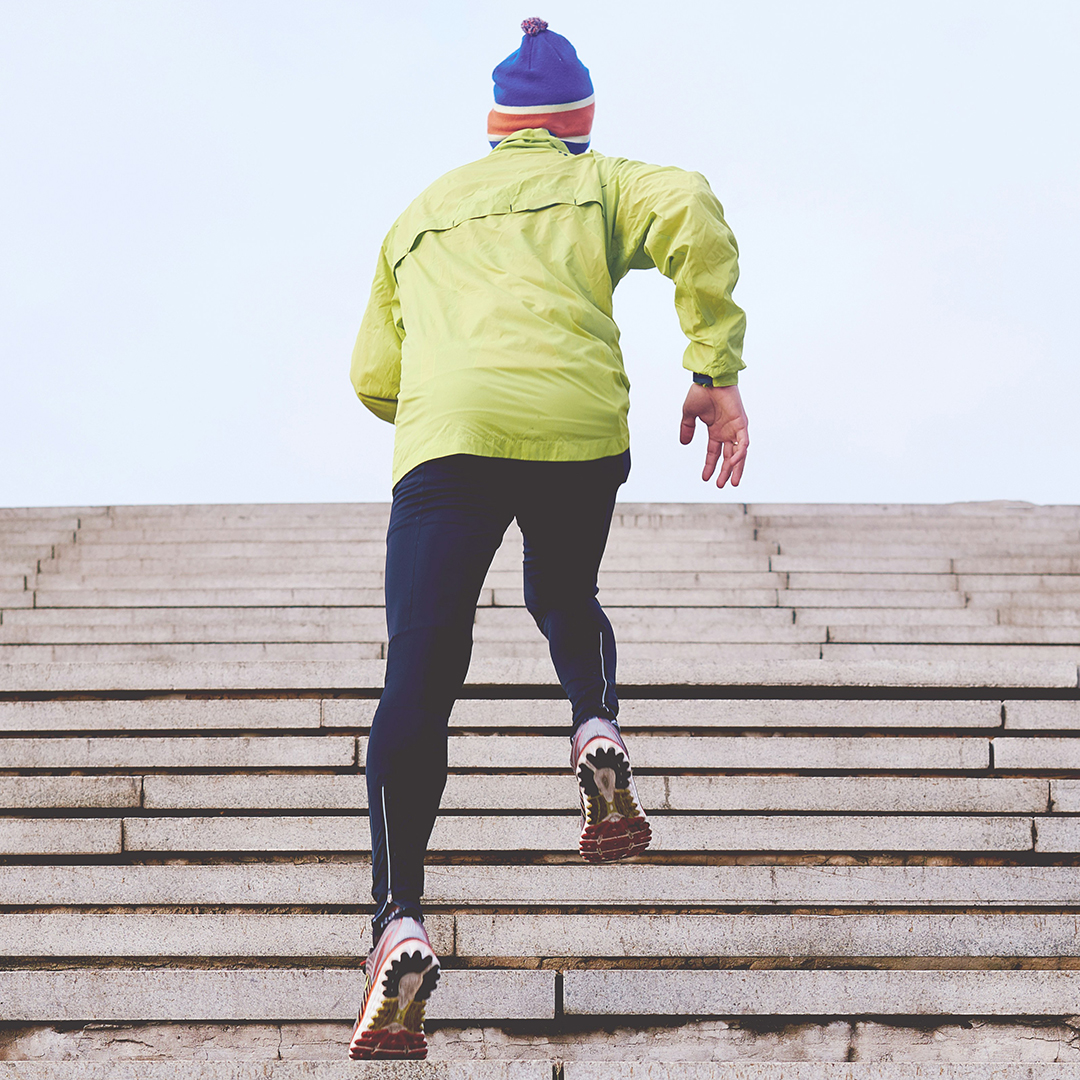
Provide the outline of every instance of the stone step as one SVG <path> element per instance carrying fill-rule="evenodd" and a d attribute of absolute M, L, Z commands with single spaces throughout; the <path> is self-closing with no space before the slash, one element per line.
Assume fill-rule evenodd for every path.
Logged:
<path fill-rule="evenodd" d="M 1050 784 L 1050 806 L 1055 812 L 1070 813 L 1080 812 L 1080 784 L 1073 780 L 1063 779 L 1051 779 Z"/>
<path fill-rule="evenodd" d="M 281 544 L 386 542 L 386 526 L 374 522 L 353 524 L 331 521 L 321 525 L 313 523 L 293 526 L 273 523 L 220 526 L 193 525 L 170 528 L 140 526 L 112 525 L 90 522 L 79 527 L 74 543 L 82 545 L 137 545 L 141 546 L 165 544 L 180 546 L 190 544 L 245 543 Z"/>
<path fill-rule="evenodd" d="M 821 606 L 798 606 L 787 610 L 795 612 L 795 622 L 806 625 L 845 626 L 843 625 L 916 628 L 921 627 L 987 627 L 999 625 L 999 612 L 993 608 L 970 609 L 961 606 L 925 607 L 883 606 L 827 606 L 831 596 L 823 593 L 822 598 L 826 603 Z M 724 612 L 717 612 L 716 618 L 724 618 Z M 782 591 L 779 595 L 786 599 L 788 594 Z"/>
<path fill-rule="evenodd" d="M 1064 817 L 1040 817 L 1038 842 L 1033 842 L 1033 818 L 1026 816 L 840 815 L 653 815 L 651 852 L 680 851 L 840 852 L 873 851 L 965 852 L 1080 851 L 1080 820 Z M 91 818 L 0 818 L 0 855 L 45 856 L 133 852 L 365 852 L 371 850 L 367 820 L 353 814 L 342 816 L 230 816 Z M 443 814 L 436 823 L 429 848 L 433 851 L 492 851 L 575 852 L 580 820 L 576 814 L 515 817 Z"/>
<path fill-rule="evenodd" d="M 963 662 L 926 660 L 927 648 L 917 658 L 900 661 L 867 659 L 859 661 L 728 662 L 726 649 L 724 662 L 645 660 L 620 662 L 619 677 L 626 698 L 636 696 L 632 687 L 676 687 L 686 695 L 696 687 L 949 688 L 951 692 L 965 688 L 1076 689 L 1079 683 L 1077 661 L 1013 661 L 1005 647 L 982 647 L 991 651 L 985 662 L 972 655 Z M 308 690 L 335 691 L 380 690 L 384 680 L 385 663 L 373 660 L 351 662 L 310 660 L 293 662 L 133 662 L 0 664 L 0 693 L 113 693 L 137 691 L 183 691 Z M 558 686 L 549 658 L 540 660 L 474 659 L 465 685 L 501 687 Z"/>
<path fill-rule="evenodd" d="M 550 1060 L 505 1060 L 350 1061 L 344 1056 L 350 1032 L 335 1033 L 333 1060 L 281 1060 L 270 1057 L 269 1042 L 264 1048 L 267 1059 L 243 1060 L 226 1052 L 221 1060 L 184 1059 L 172 1052 L 169 1060 L 127 1059 L 115 1055 L 115 1051 L 104 1059 L 0 1061 L 0 1080 L 552 1080 L 553 1068 Z M 188 1026 L 177 1025 L 162 1032 L 173 1046 L 188 1034 Z M 223 1042 L 218 1031 L 207 1039 L 217 1048 Z M 999 1080 L 1014 1080 L 1013 1072 L 1001 1072 Z M 1041 1073 L 1023 1075 L 1023 1080 L 1041 1080 Z M 141 1026 L 130 1040 L 149 1034 Z M 274 1030 L 272 1043 L 281 1043 L 281 1032 Z M 976 1072 L 971 1080 L 984 1080 L 984 1072 Z M 1073 1072 L 1061 1073 L 1063 1080 L 1073 1080 Z M 124 1033 L 117 1031 L 118 1041 L 125 1042 Z M 680 1074 L 672 1072 L 672 1080 L 681 1080 Z M 876 1074 L 871 1080 L 886 1080 Z M 772 1074 L 762 1080 L 775 1080 Z M 922 1080 L 913 1074 L 909 1080 Z M 616 1064 L 614 1075 L 620 1075 Z M 1017 1071 L 1015 1080 L 1022 1080 Z"/>
<path fill-rule="evenodd" d="M 765 957 L 861 958 L 1072 957 L 1080 955 L 1075 915 L 1056 914 L 724 914 L 481 914 L 426 914 L 424 923 L 434 950 L 439 956 L 499 960 L 538 956 L 558 958 Z M 0 914 L 0 957 L 251 958 L 257 957 L 351 959 L 363 950 L 370 926 L 367 914 L 157 913 L 94 914 L 49 912 Z"/>
<path fill-rule="evenodd" d="M 798 572 L 869 575 L 951 575 L 955 572 L 952 557 L 938 555 L 922 557 L 914 557 L 907 554 L 889 557 L 878 554 L 843 556 L 825 553 L 817 556 L 780 554 L 770 556 L 767 570 L 788 574 Z M 1051 573 L 1050 569 L 1039 572 Z"/>
<path fill-rule="evenodd" d="M 567 1015 L 764 1016 L 935 1015 L 978 1016 L 1074 1015 L 1080 1005 L 1080 971 L 1016 970 L 727 970 L 698 971 L 628 970 L 570 970 L 564 974 L 564 1008 Z"/>
<path fill-rule="evenodd" d="M 136 808 L 141 805 L 142 777 L 126 776 L 40 776 L 0 776 L 0 808 L 5 810 L 62 808 L 67 809 L 91 808 L 95 809 Z"/>
<path fill-rule="evenodd" d="M 812 915 L 709 914 L 705 915 L 572 914 L 516 915 L 459 913 L 453 917 L 456 956 L 493 958 L 535 956 L 563 958 L 614 957 L 986 957 L 1060 957 L 1080 955 L 1076 916 L 1039 914 L 917 915 L 848 914 Z M 60 934 L 53 934 L 46 943 L 62 942 Z"/>
<path fill-rule="evenodd" d="M 1063 589 L 1059 591 L 1032 591 L 966 592 L 968 606 L 972 608 L 990 607 L 1017 612 L 1018 616 L 1023 617 L 1026 609 L 1043 612 L 1049 619 L 1057 618 L 1080 607 L 1080 591 L 1067 591 Z"/>
<path fill-rule="evenodd" d="M 251 575 L 237 568 L 232 572 L 179 577 L 163 573 L 154 575 L 126 574 L 118 570 L 99 575 L 71 574 L 51 574 L 37 582 L 37 593 L 122 592 L 159 590 L 184 594 L 197 591 L 222 590 L 246 592 L 269 589 L 290 590 L 383 589 L 383 570 L 314 573 L 299 565 L 290 573 Z M 771 572 L 723 571 L 672 571 L 665 569 L 630 571 L 612 571 L 602 568 L 599 577 L 600 587 L 606 589 L 664 588 L 681 591 L 713 588 L 721 590 L 773 589 L 785 586 L 786 575 Z M 522 577 L 520 566 L 490 571 L 485 580 L 484 589 L 497 588 L 521 591 Z M 25 572 L 10 579 L 23 589 Z"/>
<path fill-rule="evenodd" d="M 12 565 L 19 563 L 33 563 L 40 559 L 47 559 L 51 557 L 54 549 L 57 545 L 57 537 L 53 537 L 46 541 L 33 540 L 28 537 L 19 536 L 18 540 L 8 539 L 0 542 L 0 567 Z"/>
<path fill-rule="evenodd" d="M 957 588 L 962 591 L 977 593 L 1036 591 L 1051 593 L 1058 592 L 1075 593 L 1080 591 L 1080 575 L 1056 574 L 1047 575 L 1004 573 L 998 574 L 987 573 L 956 575 Z"/>
<path fill-rule="evenodd" d="M 1004 709 L 1008 726 L 1018 728 L 1080 728 L 1080 702 L 1049 701 L 842 699 L 622 699 L 619 724 L 629 732 L 639 727 L 684 728 L 921 728 L 1002 729 Z M 140 700 L 70 701 L 0 701 L 0 731 L 49 731 L 229 729 L 368 728 L 378 702 L 373 698 L 229 699 L 192 699 L 148 698 Z M 450 723 L 461 728 L 569 729 L 570 705 L 558 699 L 462 699 L 454 705 Z"/>
<path fill-rule="evenodd" d="M 767 769 L 774 770 L 978 770 L 990 767 L 990 740 L 982 735 L 917 737 L 897 736 L 774 736 L 635 736 L 630 744 L 635 770 Z M 50 738 L 0 738 L 0 769 L 292 768 L 349 767 L 365 759 L 367 738 L 320 733 L 296 737 L 273 735 L 249 736 Z M 450 736 L 448 751 L 449 767 L 497 770 L 545 769 L 563 771 L 569 769 L 567 737 L 494 735 Z M 1080 739 L 999 738 L 994 739 L 995 764 L 1001 768 L 1080 768 Z"/>
<path fill-rule="evenodd" d="M 1005 727 L 1009 729 L 1067 729 L 1080 727 L 1080 700 L 1035 702 L 1018 700 L 1009 702 L 1005 707 Z"/>
<path fill-rule="evenodd" d="M 1080 573 L 1080 556 L 1041 556 L 965 555 L 953 557 L 935 556 L 916 557 L 903 553 L 890 558 L 876 553 L 871 556 L 845 556 L 825 552 L 818 555 L 784 553 L 770 557 L 768 569 L 776 572 L 929 574 L 984 575 L 1022 575 L 1049 576 L 1060 575 L 1072 577 Z"/>
<path fill-rule="evenodd" d="M 903 522 L 863 519 L 846 521 L 839 530 L 834 523 L 821 521 L 793 522 L 776 522 L 770 519 L 759 519 L 744 527 L 754 529 L 758 538 L 807 542 L 832 542 L 840 535 L 845 542 L 886 540 L 891 542 L 916 544 L 953 540 L 992 543 L 997 529 L 1008 530 L 1010 543 L 1015 537 L 1023 543 L 1032 540 L 1080 543 L 1080 520 L 1066 521 L 1051 519 L 1035 519 L 1020 525 L 1002 521 L 993 524 L 981 519 L 924 521 L 920 523 L 913 519 Z"/>
<path fill-rule="evenodd" d="M 849 811 L 943 813 L 1045 813 L 1050 798 L 1055 812 L 1075 812 L 1079 799 L 1077 781 L 1030 778 L 889 777 L 725 776 L 637 776 L 638 792 L 647 811 Z M 0 776 L 0 809 L 20 810 L 142 807 L 147 810 L 363 810 L 367 808 L 366 780 L 360 775 L 274 775 Z M 567 810 L 575 804 L 576 789 L 569 775 L 450 775 L 441 805 L 445 811 L 476 810 Z"/>
<path fill-rule="evenodd" d="M 639 909 L 644 897 L 655 907 L 719 906 L 848 907 L 1074 908 L 1080 891 L 1080 866 L 800 865 L 680 865 L 622 864 L 593 866 L 575 863 L 534 865 L 432 864 L 425 869 L 425 895 L 428 906 L 464 906 L 553 907 L 553 899 L 561 906 Z M 289 906 L 353 905 L 368 898 L 370 867 L 366 861 L 247 862 L 59 865 L 0 865 L 0 904 L 8 906 L 127 906 L 246 905 Z"/>
<path fill-rule="evenodd" d="M 370 914 L 290 914 L 234 913 L 220 914 L 146 913 L 100 914 L 50 912 L 0 914 L 0 957 L 29 957 L 224 958 L 250 957 L 354 959 L 369 947 Z M 425 914 L 425 926 L 433 949 L 441 958 L 455 955 L 454 915 Z M 987 917 L 987 941 L 1000 930 L 992 915 Z M 1052 916 L 1046 932 L 1051 941 L 1058 923 Z M 941 926 L 936 934 L 948 948 Z M 922 934 L 933 938 L 935 929 L 922 930 Z M 1023 938 L 1024 929 L 1018 923 L 1014 930 Z"/>
<path fill-rule="evenodd" d="M 789 559 L 801 559 L 851 557 L 860 559 L 873 558 L 935 559 L 946 558 L 953 560 L 955 572 L 962 572 L 958 563 L 984 558 L 995 559 L 1002 555 L 1002 542 L 994 540 L 949 540 L 926 537 L 921 543 L 894 542 L 887 534 L 875 540 L 856 541 L 838 540 L 834 535 L 832 539 L 798 541 L 785 538 L 782 542 L 759 540 L 753 542 L 758 550 L 775 549 L 777 554 Z M 1080 563 L 1080 542 L 1074 539 L 1059 542 L 1043 543 L 1035 539 L 1009 538 L 1007 558 L 1040 561 L 1063 561 Z M 728 546 L 732 553 L 752 550 L 744 541 Z"/>
<path fill-rule="evenodd" d="M 1034 850 L 1031 816 L 839 815 L 652 815 L 652 852 L 677 851 L 946 851 L 1013 852 Z M 146 852 L 328 851 L 359 852 L 371 850 L 367 821 L 354 815 L 276 816 L 131 817 L 124 819 L 123 850 Z M 444 814 L 437 820 L 431 839 L 431 851 L 505 851 L 568 852 L 577 850 L 579 820 L 576 810 L 565 815 L 501 816 Z M 0 818 L 0 851 L 44 855 L 74 852 L 62 819 L 25 820 Z M 1080 821 L 1046 818 L 1039 821 L 1056 847 L 1039 846 L 1039 850 L 1080 850 Z M 79 843 L 116 844 L 115 819 L 83 820 Z M 98 833 L 91 836 L 89 826 L 100 826 Z"/>
<path fill-rule="evenodd" d="M 237 588 L 219 589 L 183 588 L 153 589 L 48 587 L 28 594 L 37 609 L 170 608 L 199 608 L 300 607 L 304 608 L 355 607 L 375 607 L 381 609 L 384 602 L 384 592 L 381 586 L 367 588 L 315 589 L 291 588 Z M 493 601 L 492 590 L 486 589 L 480 593 L 479 604 L 490 605 Z M 0 594 L 0 607 L 4 606 L 4 594 Z"/>
<path fill-rule="evenodd" d="M 55 1022 L 137 1020 L 353 1020 L 362 998 L 364 978 L 362 968 L 259 968 L 206 970 L 177 968 L 126 969 L 0 970 L 0 994 L 6 1022 L 44 1020 Z M 551 970 L 444 970 L 426 1013 L 430 1019 L 553 1019 L 556 973 Z"/>
<path fill-rule="evenodd" d="M 903 591 L 929 592 L 954 591 L 959 588 L 957 576 L 949 573 L 868 573 L 816 572 L 808 571 L 785 574 L 787 588 L 802 590 Z M 1005 580 L 1015 580 L 1010 576 L 1005 576 Z"/>
<path fill-rule="evenodd" d="M 1076 782 L 1028 778 L 976 778 L 740 776 L 637 776 L 637 788 L 646 811 L 732 811 L 900 812 L 978 814 L 1045 813 L 1052 792 L 1055 812 L 1072 812 L 1078 801 Z M 362 810 L 367 808 L 366 782 L 363 776 L 144 776 L 142 806 L 149 811 L 178 810 Z M 577 789 L 570 775 L 546 776 L 450 775 L 441 805 L 444 811 L 478 810 L 499 811 L 543 810 L 566 811 L 575 805 Z M 100 778 L 47 778 L 54 781 L 82 780 L 74 791 L 85 803 L 59 801 L 71 795 L 62 785 L 38 787 L 37 777 L 0 778 L 0 806 L 37 807 L 89 805 L 139 805 L 137 781 L 133 802 L 120 802 L 132 794 L 119 786 L 94 794 L 91 785 Z"/>
<path fill-rule="evenodd" d="M 822 659 L 839 662 L 892 661 L 900 662 L 920 660 L 942 662 L 954 660 L 964 664 L 993 662 L 996 658 L 999 663 L 1029 663 L 1063 661 L 1069 663 L 1080 663 L 1080 645 L 980 644 L 966 644 L 925 642 L 904 644 L 890 643 L 838 643 L 824 643 L 821 648 Z"/>
<path fill-rule="evenodd" d="M 309 660 L 317 662 L 355 662 L 379 659 L 385 652 L 385 640 L 362 642 L 223 642 L 119 643 L 100 645 L 69 643 L 34 645 L 0 645 L 0 665 L 45 664 L 145 663 L 179 665 L 190 663 L 288 663 Z M 664 659 L 689 662 L 714 660 L 722 656 L 725 662 L 808 661 L 820 659 L 823 646 L 821 642 L 760 642 L 710 643 L 678 642 L 658 644 L 626 641 L 619 647 L 621 661 Z M 472 653 L 474 661 L 525 661 L 547 659 L 548 646 L 538 634 L 534 641 L 477 641 Z M 1030 654 L 1027 659 L 1038 659 L 1040 654 Z M 1074 653 L 1066 651 L 1063 656 L 1070 659 Z"/>
<path fill-rule="evenodd" d="M 381 555 L 385 549 L 385 534 L 373 529 L 361 535 L 337 536 L 316 533 L 307 538 L 276 538 L 254 531 L 237 538 L 233 533 L 209 532 L 202 539 L 190 535 L 178 540 L 164 533 L 151 542 L 140 536 L 127 539 L 110 531 L 91 536 L 81 531 L 75 540 L 72 534 L 56 534 L 43 541 L 17 539 L 28 552 L 56 545 L 56 557 L 62 560 L 108 561 L 150 557 L 154 559 L 175 558 L 198 560 L 205 558 L 303 559 Z M 666 554 L 747 555 L 775 549 L 775 544 L 755 539 L 753 530 L 663 533 L 614 529 L 610 534 L 607 552 L 612 555 L 627 556 L 653 555 L 660 558 Z M 499 549 L 500 557 L 521 560 L 521 533 L 508 534 Z M 1035 554 L 1066 548 L 1068 542 L 1051 537 L 1047 542 L 1022 541 Z M 15 542 L 14 538 L 0 544 L 0 551 L 7 551 Z M 1080 546 L 1080 535 L 1073 546 Z"/>
<path fill-rule="evenodd" d="M 366 642 L 292 642 L 208 643 L 204 642 L 85 644 L 0 645 L 0 665 L 77 664 L 83 666 L 95 664 L 159 664 L 168 667 L 203 663 L 220 664 L 233 662 L 244 663 L 337 662 L 344 663 L 379 660 L 383 653 L 383 643 L 377 640 Z"/>
<path fill-rule="evenodd" d="M 1037 505 L 1025 502 L 997 500 L 943 504 L 817 503 L 748 503 L 743 506 L 745 514 L 754 518 L 790 518 L 794 521 L 804 521 L 815 518 L 853 520 L 869 518 L 892 520 L 910 517 L 922 518 L 971 519 L 999 518 L 1003 524 L 1026 519 L 1037 520 L 1048 517 L 1080 518 L 1080 510 L 1074 505 Z M 676 506 L 686 506 L 688 513 L 695 504 L 673 504 L 672 514 L 677 513 Z M 645 505 L 664 507 L 668 504 L 618 504 L 622 507 Z"/>
<path fill-rule="evenodd" d="M 1061 1063 L 1014 1061 L 973 1062 L 943 1062 L 934 1055 L 926 1062 L 884 1060 L 846 1063 L 816 1060 L 768 1062 L 731 1061 L 624 1061 L 568 1060 L 564 1062 L 562 1080 L 1080 1080 L 1080 1062 Z M 889 1033 L 898 1035 L 897 1043 L 911 1045 L 919 1038 L 915 1031 L 889 1027 Z M 1007 1032 L 1001 1032 L 1006 1053 L 1013 1043 Z M 237 1073 L 238 1080 L 246 1074 Z"/>
<path fill-rule="evenodd" d="M 257 737 L 192 737 L 135 738 L 125 737 L 91 738 L 0 738 L 0 769 L 202 768 L 319 767 L 348 767 L 356 764 L 356 741 L 351 736 L 319 735 L 304 737 L 261 736 Z M 969 750 L 965 755 L 973 760 L 979 750 L 985 751 L 986 743 L 981 740 L 974 754 Z"/>
<path fill-rule="evenodd" d="M 910 625 L 897 623 L 865 625 L 851 624 L 841 620 L 827 623 L 828 636 L 826 640 L 831 643 L 873 643 L 938 645 L 943 644 L 1020 646 L 1024 645 L 1041 646 L 1069 645 L 1080 646 L 1080 621 L 1075 625 L 1032 625 L 1012 622 L 995 625 Z M 806 625 L 807 634 L 816 627 Z"/>
<path fill-rule="evenodd" d="M 321 725 L 324 702 L 318 698 L 284 699 L 231 699 L 187 700 L 153 698 L 144 700 L 82 701 L 0 701 L 0 731 L 69 731 L 167 729 L 171 730 L 221 728 L 317 729 Z M 368 725 L 378 701 L 360 699 L 347 702 L 353 718 Z"/>
<path fill-rule="evenodd" d="M 971 770 L 989 768 L 989 740 L 980 736 L 954 737 L 844 737 L 822 736 L 712 737 L 708 736 L 672 737 L 637 735 L 629 745 L 635 769 L 802 769 Z M 537 736 L 528 738 L 480 735 L 449 738 L 449 763 L 452 768 L 531 769 L 568 769 L 568 751 L 566 737 Z M 0 740 L 0 754 L 12 753 L 25 754 L 28 762 L 35 751 L 3 750 L 6 743 L 68 742 L 64 740 Z M 358 739 L 361 762 L 366 754 L 366 736 Z M 1053 753 L 1053 745 L 1066 740 L 1041 740 L 1049 744 L 1048 754 Z M 119 742 L 128 740 L 86 740 L 86 742 Z M 54 751 L 60 760 L 64 751 Z M 1007 743 L 1029 740 L 1002 740 Z"/>
<path fill-rule="evenodd" d="M 370 572 L 382 572 L 386 560 L 381 552 L 360 555 L 303 557 L 302 561 L 288 556 L 230 557 L 184 555 L 171 559 L 148 553 L 146 548 L 136 548 L 128 558 L 101 559 L 87 546 L 85 554 L 73 554 L 41 562 L 40 573 L 43 583 L 47 578 L 69 574 L 97 576 L 107 574 L 115 579 L 123 576 L 241 574 L 250 582 L 262 575 L 319 574 Z M 689 572 L 770 572 L 770 557 L 775 558 L 774 545 L 758 545 L 754 553 L 740 545 L 739 551 L 717 554 L 701 552 L 689 547 L 682 553 L 642 552 L 624 554 L 614 549 L 605 557 L 604 564 L 608 571 L 651 571 L 661 559 L 667 570 Z M 520 566 L 520 553 L 507 551 L 497 554 L 492 566 L 495 570 L 511 571 Z"/>

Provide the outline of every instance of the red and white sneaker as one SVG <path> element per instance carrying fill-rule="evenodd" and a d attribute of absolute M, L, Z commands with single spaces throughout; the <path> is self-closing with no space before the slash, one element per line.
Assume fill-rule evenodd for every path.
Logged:
<path fill-rule="evenodd" d="M 397 1058 L 424 1059 L 428 1053 L 423 1024 L 426 1002 L 435 988 L 440 972 L 439 962 L 433 951 L 422 923 L 416 919 L 404 917 L 389 923 L 365 964 L 367 979 L 363 1006 L 359 1013 L 349 1049 L 350 1059 Z"/>
<path fill-rule="evenodd" d="M 594 863 L 614 861 L 641 854 L 651 843 L 651 829 L 638 798 L 627 751 L 618 729 L 607 719 L 594 718 L 581 725 L 572 739 L 571 764 L 578 781 L 582 818 L 582 831 L 579 843 L 579 852 L 585 861 Z"/>

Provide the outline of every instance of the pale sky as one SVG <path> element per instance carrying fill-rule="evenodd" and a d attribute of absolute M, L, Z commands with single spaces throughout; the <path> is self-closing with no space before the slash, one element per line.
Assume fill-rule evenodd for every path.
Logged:
<path fill-rule="evenodd" d="M 632 272 L 615 294 L 631 388 L 632 474 L 622 498 L 645 501 L 1080 501 L 1078 318 L 1080 287 L 1080 5 L 1075 0 L 851 2 L 487 2 L 386 4 L 383 0 L 0 0 L 0 506 L 114 503 L 388 501 L 392 432 L 354 399 L 347 370 L 382 235 L 411 198 L 444 171 L 485 154 L 492 68 L 520 44 L 520 19 L 537 14 L 573 42 L 592 75 L 598 99 L 592 145 L 601 153 L 696 169 L 708 176 L 740 245 L 742 274 L 735 296 L 749 315 L 742 386 L 753 440 L 742 486 L 720 492 L 699 480 L 704 444 L 678 445 L 679 407 L 689 381 L 669 282 L 655 272 Z"/>

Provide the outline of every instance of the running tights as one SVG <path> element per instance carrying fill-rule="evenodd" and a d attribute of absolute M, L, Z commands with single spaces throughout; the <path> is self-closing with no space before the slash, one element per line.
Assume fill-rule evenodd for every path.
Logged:
<path fill-rule="evenodd" d="M 597 600 L 597 574 L 607 539 L 617 491 L 629 473 L 629 451 L 616 456 L 581 462 L 539 462 L 457 455 L 431 460 L 414 468 L 395 485 L 387 542 L 385 586 L 389 638 L 385 686 L 373 723 L 366 756 L 376 924 L 391 904 L 419 917 L 425 852 L 447 777 L 447 722 L 469 667 L 476 605 L 488 568 L 509 524 L 516 518 L 524 538 L 524 592 L 526 606 L 547 640 L 558 677 L 572 705 L 572 727 L 596 716 L 616 718 L 618 707 L 615 687 L 616 647 L 611 626 Z"/>

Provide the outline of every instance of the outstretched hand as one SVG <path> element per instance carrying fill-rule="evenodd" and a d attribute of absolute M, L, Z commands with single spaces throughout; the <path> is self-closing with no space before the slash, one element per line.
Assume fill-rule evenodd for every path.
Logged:
<path fill-rule="evenodd" d="M 702 479 L 707 482 L 711 479 L 722 456 L 722 462 L 716 484 L 722 489 L 730 477 L 733 486 L 738 486 L 742 476 L 748 445 L 748 421 L 737 386 L 708 387 L 693 383 L 684 402 L 680 438 L 681 444 L 689 444 L 694 436 L 697 420 L 701 420 L 708 429 L 708 442 Z"/>

